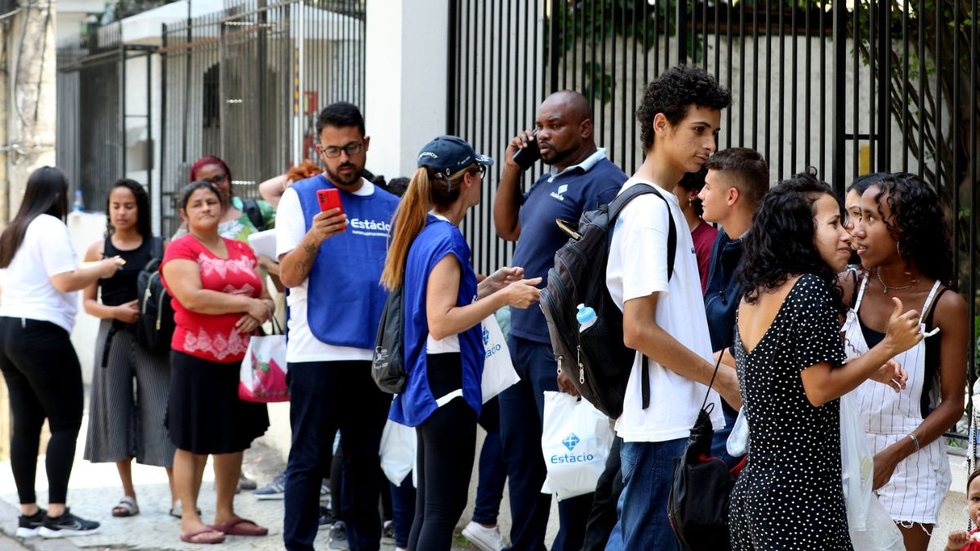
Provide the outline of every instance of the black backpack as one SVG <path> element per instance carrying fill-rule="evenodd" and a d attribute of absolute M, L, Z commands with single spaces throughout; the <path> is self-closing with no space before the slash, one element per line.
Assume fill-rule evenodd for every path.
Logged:
<path fill-rule="evenodd" d="M 169 295 L 164 288 L 159 269 L 163 256 L 163 238 L 153 237 L 151 258 L 138 276 L 137 283 L 139 306 L 139 315 L 136 325 L 136 341 L 146 350 L 155 354 L 165 354 L 171 350 L 171 341 L 175 328 L 174 313 Z"/>
<path fill-rule="evenodd" d="M 265 222 L 262 215 L 260 207 L 256 199 L 245 199 L 243 203 L 242 211 L 248 218 L 257 231 L 262 231 L 265 225 Z"/>
<path fill-rule="evenodd" d="M 407 380 L 404 357 L 404 314 L 403 285 L 390 291 L 380 318 L 373 357 L 371 374 L 376 384 L 382 391 L 393 394 L 399 394 L 404 391 Z"/>
<path fill-rule="evenodd" d="M 613 201 L 594 210 L 583 213 L 576 233 L 563 227 L 573 237 L 555 253 L 555 264 L 548 274 L 547 287 L 541 293 L 540 306 L 544 313 L 559 371 L 566 370 L 580 394 L 608 417 L 617 418 L 621 415 L 626 388 L 636 352 L 623 344 L 623 320 L 621 311 L 612 300 L 606 286 L 606 266 L 615 222 L 622 209 L 635 197 L 645 194 L 653 194 L 666 202 L 665 198 L 651 185 L 635 184 L 619 195 Z M 579 303 L 595 309 L 597 321 L 580 334 L 576 316 Z M 667 259 L 668 277 L 672 276 L 677 237 L 674 219 L 668 215 L 669 223 Z M 641 377 L 643 409 L 649 406 L 650 392 L 648 377 Z M 644 355 L 643 366 L 647 367 L 647 359 Z"/>

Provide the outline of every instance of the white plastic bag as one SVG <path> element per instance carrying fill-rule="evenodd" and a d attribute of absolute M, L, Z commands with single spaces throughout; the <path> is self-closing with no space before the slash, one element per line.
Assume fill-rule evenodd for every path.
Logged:
<path fill-rule="evenodd" d="M 556 494 L 559 500 L 594 492 L 599 476 L 603 472 L 613 439 L 613 432 L 609 425 L 608 418 L 588 402 L 564 393 L 545 391 L 544 396 L 542 450 L 547 470 L 547 477 L 542 488 L 542 493 Z"/>
<path fill-rule="evenodd" d="M 485 361 L 481 384 L 483 404 L 487 402 L 520 380 L 513 366 L 508 346 L 500 326 L 495 316 L 492 314 L 482 321 L 482 337 L 485 350 Z"/>
<path fill-rule="evenodd" d="M 737 418 L 726 442 L 726 450 L 729 455 L 733 457 L 740 457 L 748 453 L 749 447 L 749 429 L 744 407 L 739 410 Z"/>
<path fill-rule="evenodd" d="M 900 532 L 888 513 L 872 492 L 873 480 L 873 457 L 868 448 L 865 434 L 860 417 L 860 408 L 857 397 L 853 392 L 840 397 L 840 403 L 842 479 L 849 531 L 854 549 L 865 551 L 905 551 L 904 542 Z"/>
<path fill-rule="evenodd" d="M 390 482 L 396 485 L 400 485 L 408 474 L 414 471 L 416 459 L 417 438 L 415 429 L 395 422 L 389 419 L 384 427 L 380 445 L 380 461 L 382 470 Z"/>

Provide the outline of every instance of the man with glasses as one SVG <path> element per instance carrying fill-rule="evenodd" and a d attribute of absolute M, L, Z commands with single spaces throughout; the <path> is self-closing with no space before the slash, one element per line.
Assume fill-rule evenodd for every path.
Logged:
<path fill-rule="evenodd" d="M 340 102 L 329 105 L 320 113 L 315 127 L 320 140 L 316 147 L 326 172 L 297 182 L 285 191 L 278 207 L 277 248 L 282 283 L 290 289 L 287 301 L 289 307 L 287 359 L 291 400 L 290 415 L 292 442 L 286 470 L 284 536 L 286 549 L 312 551 L 318 527 L 320 480 L 328 475 L 335 433 L 339 430 L 343 456 L 344 482 L 348 486 L 349 510 L 342 511 L 351 550 L 379 550 L 382 524 L 377 510 L 382 483 L 378 452 L 391 397 L 378 390 L 369 373 L 378 322 L 387 295 L 379 283 L 386 253 L 388 228 L 399 199 L 362 178 L 370 139 L 365 134 L 363 117 L 354 105 Z M 325 189 L 338 189 L 343 209 L 320 210 L 317 191 Z"/>
<path fill-rule="evenodd" d="M 545 285 L 555 252 L 569 239 L 555 224 L 556 218 L 576 224 L 582 213 L 611 201 L 627 178 L 624 172 L 607 158 L 605 149 L 597 148 L 594 138 L 591 105 L 581 93 L 565 90 L 549 95 L 538 109 L 535 136 L 526 131 L 510 140 L 494 205 L 494 220 L 497 232 L 504 239 L 517 242 L 512 264 L 525 267 L 526 278 L 542 277 Z M 540 308 L 512 309 L 510 351 L 521 381 L 500 394 L 501 437 L 508 470 L 512 519 L 511 550 L 543 550 L 551 497 L 540 492 L 547 472 L 541 453 L 533 454 L 527 450 L 540 450 L 542 433 L 543 391 L 577 392 L 567 377 L 556 380 L 557 366 L 551 346 L 546 322 Z M 588 515 L 593 498 L 591 493 L 559 502 L 560 528 L 552 549 L 581 549 Z M 536 139 L 542 160 L 553 168 L 538 179 L 525 194 L 521 192 L 522 169 L 511 157 Z"/>

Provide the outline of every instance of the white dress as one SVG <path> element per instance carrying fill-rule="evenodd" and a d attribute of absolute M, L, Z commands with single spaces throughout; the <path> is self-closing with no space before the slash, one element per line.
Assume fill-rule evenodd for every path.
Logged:
<path fill-rule="evenodd" d="M 926 344 L 923 340 L 911 348 L 895 357 L 908 374 L 907 388 L 897 393 L 890 386 L 867 380 L 852 392 L 859 400 L 869 449 L 876 454 L 909 434 L 923 422 L 920 406 L 927 375 L 925 366 Z M 899 463 L 889 481 L 875 492 L 894 521 L 906 525 L 910 523 L 935 524 L 942 503 L 950 486 L 951 476 L 942 438 L 932 442 Z M 853 310 L 856 315 L 849 315 L 842 330 L 845 337 L 845 350 L 849 358 L 864 354 L 869 349 L 860 325 L 858 315 L 868 279 L 866 274 L 861 282 Z M 937 294 L 941 283 L 936 282 L 921 308 L 920 325 L 925 332 L 923 321 Z"/>

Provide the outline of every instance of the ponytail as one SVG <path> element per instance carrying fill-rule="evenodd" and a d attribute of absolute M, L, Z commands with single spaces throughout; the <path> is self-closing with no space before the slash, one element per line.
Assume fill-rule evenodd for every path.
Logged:
<path fill-rule="evenodd" d="M 431 194 L 431 184 L 428 171 L 425 167 L 420 167 L 413 175 L 393 217 L 389 248 L 381 278 L 381 284 L 390 291 L 401 286 L 404 278 L 405 263 L 410 245 L 422 230 L 425 225 L 429 207 L 429 198 Z"/>
<path fill-rule="evenodd" d="M 459 198 L 461 185 L 464 175 L 472 167 L 467 167 L 448 177 L 440 177 L 430 173 L 426 167 L 419 167 L 413 175 L 393 217 L 388 251 L 380 282 L 389 291 L 399 288 L 403 283 L 405 272 L 405 265 L 409 249 L 412 243 L 425 227 L 429 210 L 434 206 L 447 207 Z"/>

